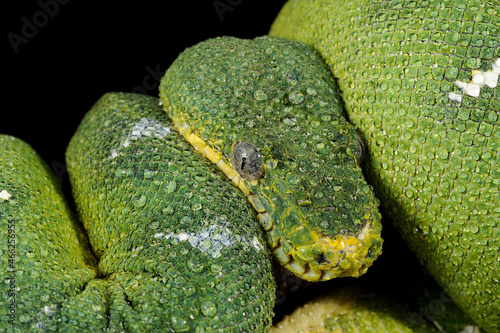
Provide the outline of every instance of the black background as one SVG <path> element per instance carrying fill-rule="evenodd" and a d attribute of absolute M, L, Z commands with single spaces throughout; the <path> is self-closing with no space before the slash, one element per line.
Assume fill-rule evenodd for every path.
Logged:
<path fill-rule="evenodd" d="M 49 165 L 59 166 L 64 163 L 64 151 L 83 116 L 104 93 L 114 91 L 145 93 L 154 96 L 158 95 L 156 75 L 149 74 L 165 71 L 172 62 L 185 48 L 209 38 L 226 35 L 244 38 L 250 38 L 267 34 L 271 24 L 285 1 L 240 0 L 192 1 L 130 2 L 59 1 L 68 3 L 60 4 L 54 0 L 10 2 L 3 10 L 4 33 L 3 42 L 6 61 L 2 61 L 4 68 L 3 104 L 0 121 L 0 133 L 13 135 L 31 144 Z M 10 39 L 18 37 L 13 36 L 28 37 L 15 47 Z M 26 21 L 32 24 L 36 30 L 26 28 Z"/>
<path fill-rule="evenodd" d="M 55 0 L 9 2 L 4 5 L 2 21 L 4 25 L 3 52 L 6 56 L 2 62 L 4 85 L 0 118 L 0 133 L 12 135 L 30 143 L 60 178 L 65 194 L 70 193 L 70 187 L 64 165 L 65 149 L 83 116 L 102 95 L 110 91 L 140 92 L 157 97 L 158 77 L 185 48 L 209 38 L 226 35 L 244 38 L 251 38 L 267 34 L 274 19 L 285 1 L 243 0 L 137 2 L 131 3 L 115 2 L 69 1 L 54 7 Z M 385 222 L 384 229 L 385 239 L 384 254 L 360 281 L 369 285 L 381 284 L 390 289 L 410 283 L 405 278 L 408 274 L 407 267 L 418 267 L 415 258 L 407 250 L 390 225 Z M 289 296 L 290 301 L 276 308 L 277 319 L 303 300 L 322 293 L 326 290 L 322 287 L 309 290 L 297 296 Z M 26 38 L 21 44 L 14 46 L 10 38 Z M 350 283 L 354 279 L 343 279 L 331 283 L 339 284 Z M 50 4 L 51 15 L 43 14 L 46 10 L 42 4 Z M 214 3 L 228 7 L 216 9 Z M 35 30 L 28 28 L 29 23 Z"/>

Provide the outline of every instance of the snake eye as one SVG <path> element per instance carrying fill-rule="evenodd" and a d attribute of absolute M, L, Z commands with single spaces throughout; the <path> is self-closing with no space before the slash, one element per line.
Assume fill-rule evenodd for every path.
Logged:
<path fill-rule="evenodd" d="M 234 144 L 232 154 L 232 163 L 234 168 L 239 174 L 243 179 L 250 180 L 258 179 L 263 174 L 264 170 L 263 166 L 262 159 L 256 148 L 251 144 L 247 142 L 241 141 Z"/>
<path fill-rule="evenodd" d="M 366 153 L 366 145 L 365 141 L 360 132 L 356 130 L 356 146 L 355 157 L 358 164 L 359 166 L 361 163 Z"/>

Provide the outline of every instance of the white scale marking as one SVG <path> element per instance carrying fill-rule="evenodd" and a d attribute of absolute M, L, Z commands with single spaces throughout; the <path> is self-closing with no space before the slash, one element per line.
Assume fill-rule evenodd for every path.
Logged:
<path fill-rule="evenodd" d="M 217 223 L 203 228 L 198 233 L 191 233 L 181 232 L 177 234 L 171 233 L 158 233 L 153 236 L 157 239 L 175 239 L 179 241 L 188 241 L 192 246 L 209 255 L 213 258 L 220 257 L 223 247 L 232 247 L 238 244 L 242 244 L 247 249 L 251 246 L 258 252 L 262 251 L 264 247 L 255 235 L 251 240 L 245 236 L 234 234 L 227 227 L 228 223 L 225 219 L 218 217 L 217 219 Z"/>
<path fill-rule="evenodd" d="M 7 191 L 6 190 L 2 190 L 0 193 L 0 198 L 4 200 L 9 200 L 12 195 Z"/>
<path fill-rule="evenodd" d="M 500 58 L 495 61 L 495 62 L 492 66 L 492 70 L 484 72 L 476 70 L 472 71 L 472 78 L 471 82 L 456 81 L 455 83 L 458 87 L 462 89 L 462 95 L 451 92 L 449 94 L 449 98 L 454 101 L 461 102 L 464 93 L 472 97 L 479 97 L 482 86 L 486 86 L 491 88 L 495 88 L 498 84 L 500 72 Z"/>
<path fill-rule="evenodd" d="M 130 132 L 127 136 L 121 139 L 120 147 L 126 147 L 130 144 L 131 140 L 136 140 L 140 137 L 145 136 L 149 137 L 153 137 L 161 139 L 171 132 L 170 128 L 163 125 L 157 122 L 153 119 L 146 118 L 142 118 L 137 122 L 135 123 Z M 118 154 L 117 149 L 112 149 L 110 154 L 110 158 L 115 158 Z"/>
<path fill-rule="evenodd" d="M 479 327 L 478 326 L 466 325 L 463 330 L 457 333 L 479 333 L 480 331 Z"/>

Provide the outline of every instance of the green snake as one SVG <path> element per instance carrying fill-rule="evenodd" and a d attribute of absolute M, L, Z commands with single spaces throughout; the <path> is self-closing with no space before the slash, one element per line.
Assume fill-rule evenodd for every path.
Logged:
<path fill-rule="evenodd" d="M 0 135 L 0 225 L 10 241 L 2 243 L 2 294 L 11 307 L 2 306 L 0 330 L 27 331 L 170 331 L 183 332 L 228 331 L 267 331 L 271 324 L 275 298 L 271 256 L 297 276 L 314 282 L 363 274 L 381 252 L 379 198 L 384 219 L 390 219 L 430 273 L 462 309 L 488 333 L 500 329 L 500 228 L 499 224 L 500 178 L 500 91 L 497 86 L 500 63 L 500 6 L 498 2 L 455 1 L 379 2 L 370 3 L 297 0 L 286 4 L 267 37 L 245 40 L 229 37 L 210 39 L 185 50 L 165 73 L 160 86 L 160 99 L 132 94 L 112 93 L 103 96 L 86 115 L 69 144 L 66 156 L 78 216 L 69 209 L 54 176 L 36 153 L 23 141 Z"/>
<path fill-rule="evenodd" d="M 358 1 L 291 1 L 286 4 L 273 24 L 271 34 L 304 41 L 319 51 L 337 79 L 350 121 L 362 132 L 368 146 L 367 177 L 381 203 L 385 218 L 391 219 L 407 243 L 429 272 L 463 310 L 487 331 L 498 332 L 500 328 L 500 91 L 498 84 L 500 69 L 500 3 L 496 1 L 384 1 L 365 4 Z"/>

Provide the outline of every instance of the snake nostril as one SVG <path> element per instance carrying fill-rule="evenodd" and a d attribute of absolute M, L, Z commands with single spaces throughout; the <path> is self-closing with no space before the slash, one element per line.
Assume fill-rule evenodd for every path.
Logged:
<path fill-rule="evenodd" d="M 318 264 L 330 264 L 331 262 L 327 259 L 323 253 L 321 254 L 317 257 L 317 260 Z"/>

